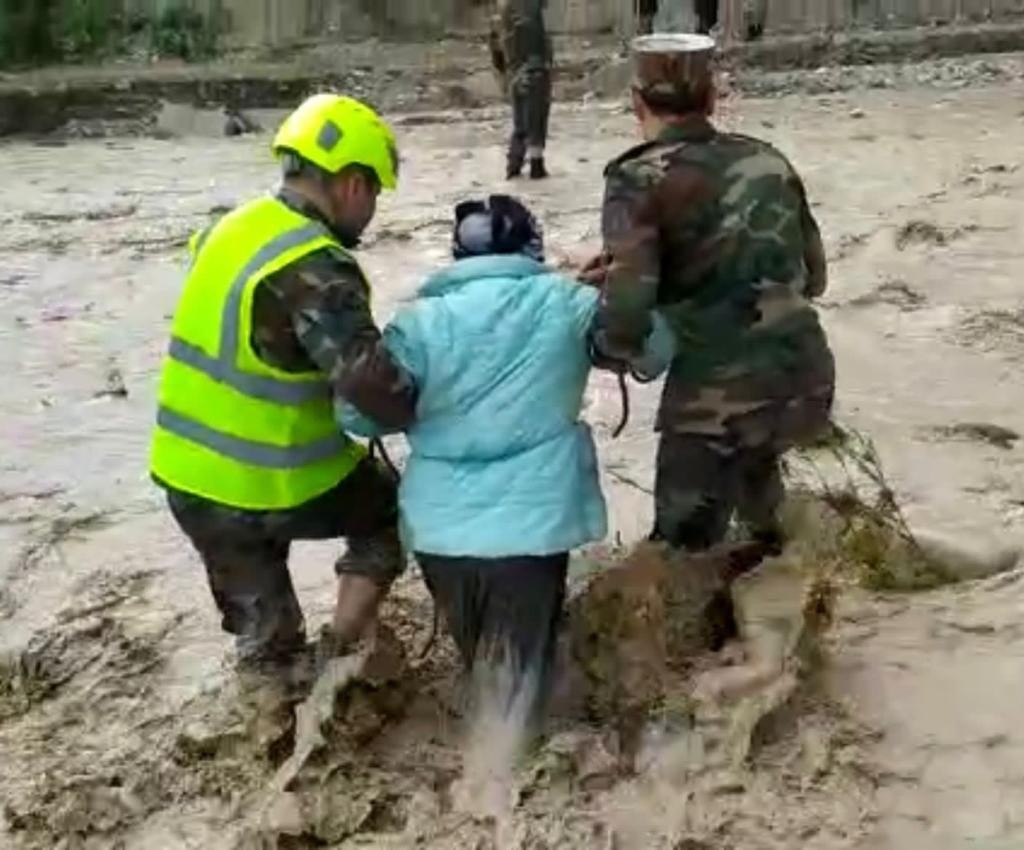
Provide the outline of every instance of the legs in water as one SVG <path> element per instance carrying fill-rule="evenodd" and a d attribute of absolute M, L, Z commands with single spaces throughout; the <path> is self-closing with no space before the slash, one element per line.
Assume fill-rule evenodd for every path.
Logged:
<path fill-rule="evenodd" d="M 397 532 L 397 489 L 394 480 L 376 463 L 366 460 L 332 490 L 293 509 L 281 511 L 242 511 L 176 492 L 168 493 L 169 505 L 173 515 L 202 558 L 214 600 L 221 614 L 223 630 L 236 636 L 239 662 L 244 666 L 289 668 L 299 657 L 308 658 L 304 620 L 287 568 L 291 541 L 347 538 L 347 552 L 337 563 L 338 596 L 328 642 L 338 652 L 362 636 L 375 619 L 377 608 L 405 564 Z"/>
<path fill-rule="evenodd" d="M 244 668 L 271 671 L 275 668 L 286 668 L 305 645 L 305 629 L 303 617 L 288 571 L 289 543 L 274 538 L 256 524 L 243 522 L 237 513 L 174 493 L 168 498 L 172 514 L 197 551 L 204 565 L 210 590 L 221 617 L 223 631 L 235 636 L 238 662 Z"/>
<path fill-rule="evenodd" d="M 430 590 L 459 649 L 465 668 L 471 675 L 475 697 L 503 717 L 521 719 L 529 734 L 540 729 L 552 679 L 557 636 L 565 595 L 568 553 L 542 557 L 514 557 L 495 559 L 456 558 L 423 554 L 416 555 Z"/>

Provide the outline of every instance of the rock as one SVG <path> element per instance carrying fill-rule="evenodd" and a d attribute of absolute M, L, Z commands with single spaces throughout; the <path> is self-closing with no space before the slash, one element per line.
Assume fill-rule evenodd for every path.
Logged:
<path fill-rule="evenodd" d="M 866 117 L 866 114 L 864 110 L 860 108 L 855 108 L 850 111 L 849 116 L 852 119 L 858 120 Z"/>
<path fill-rule="evenodd" d="M 164 102 L 156 116 L 154 124 L 149 132 L 157 137 L 166 139 L 187 136 L 195 136 L 212 138 L 221 137 L 225 134 L 225 113 L 221 110 L 197 108 L 188 103 L 178 103 Z"/>
<path fill-rule="evenodd" d="M 260 132 L 261 128 L 258 124 L 243 112 L 236 110 L 225 108 L 224 112 L 225 122 L 223 131 L 225 136 L 231 137 Z"/>
<path fill-rule="evenodd" d="M 929 529 L 913 529 L 913 536 L 924 557 L 939 570 L 956 580 L 966 580 L 983 578 L 1014 569 L 1021 562 L 1021 544 L 997 540 L 990 537 L 957 535 L 944 531 Z"/>
<path fill-rule="evenodd" d="M 296 793 L 282 792 L 271 799 L 261 818 L 260 830 L 275 836 L 301 836 L 306 829 L 306 818 L 302 810 L 301 799 Z"/>

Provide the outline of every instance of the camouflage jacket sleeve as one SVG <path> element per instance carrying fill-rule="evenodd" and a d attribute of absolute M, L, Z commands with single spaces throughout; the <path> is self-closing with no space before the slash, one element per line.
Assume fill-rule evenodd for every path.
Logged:
<path fill-rule="evenodd" d="M 635 162 L 618 160 L 606 170 L 606 184 L 602 215 L 602 231 L 605 253 L 609 260 L 597 322 L 600 346 L 607 355 L 627 360 L 639 354 L 652 327 L 651 311 L 656 304 L 661 273 L 657 179 L 658 175 L 649 173 Z"/>
<path fill-rule="evenodd" d="M 415 388 L 410 378 L 391 357 L 373 320 L 369 300 L 369 287 L 357 266 L 344 256 L 326 248 L 311 255 L 268 280 L 288 310 L 297 339 L 314 363 L 329 377 L 336 399 L 346 401 L 387 429 L 403 429 L 413 422 L 415 407 Z"/>
<path fill-rule="evenodd" d="M 799 194 L 801 198 L 801 224 L 804 240 L 804 259 L 807 283 L 804 295 L 809 298 L 817 298 L 825 293 L 828 283 L 826 255 L 819 227 L 810 207 L 802 181 L 795 177 L 799 185 Z"/>

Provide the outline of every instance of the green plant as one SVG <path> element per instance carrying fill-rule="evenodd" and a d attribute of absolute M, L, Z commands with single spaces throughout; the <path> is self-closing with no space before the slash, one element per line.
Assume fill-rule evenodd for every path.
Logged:
<path fill-rule="evenodd" d="M 181 3 L 167 7 L 150 26 L 151 48 L 154 53 L 160 56 L 171 56 L 189 60 L 195 60 L 210 56 L 215 52 L 217 43 L 217 32 L 215 24 L 196 11 Z"/>
<path fill-rule="evenodd" d="M 51 26 L 52 12 L 55 0 L 0 0 L 0 67 L 55 59 L 59 52 Z"/>
<path fill-rule="evenodd" d="M 870 438 L 854 429 L 833 424 L 829 433 L 815 444 L 794 453 L 794 459 L 808 470 L 815 479 L 812 500 L 819 503 L 820 509 L 811 513 L 812 521 L 803 520 L 803 533 L 819 537 L 813 560 L 830 563 L 830 571 L 852 575 L 866 589 L 881 591 L 929 589 L 951 581 L 949 575 L 926 555 L 916 540 L 885 471 L 877 449 Z M 839 469 L 838 479 L 826 475 L 820 463 L 821 459 L 831 460 Z"/>
<path fill-rule="evenodd" d="M 61 58 L 80 59 L 95 55 L 113 47 L 121 31 L 121 22 L 119 6 L 114 0 L 59 0 L 56 7 L 57 12 L 52 23 Z"/>
<path fill-rule="evenodd" d="M 195 60 L 211 56 L 216 50 L 218 33 L 214 17 L 209 19 L 192 9 L 186 0 L 176 0 L 154 17 L 138 13 L 125 14 L 122 0 L 0 0 L 0 66 L 41 64 L 46 62 L 83 60 L 108 53 L 139 49 L 146 53 Z"/>

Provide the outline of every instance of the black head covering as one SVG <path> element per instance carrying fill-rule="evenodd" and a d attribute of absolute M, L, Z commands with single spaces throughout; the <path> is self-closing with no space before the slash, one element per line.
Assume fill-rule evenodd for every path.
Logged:
<path fill-rule="evenodd" d="M 522 254 L 542 262 L 544 258 L 543 235 L 541 226 L 527 207 L 517 199 L 506 195 L 491 195 L 488 199 L 462 202 L 455 207 L 455 225 L 453 237 L 453 254 L 456 259 L 493 254 Z"/>

